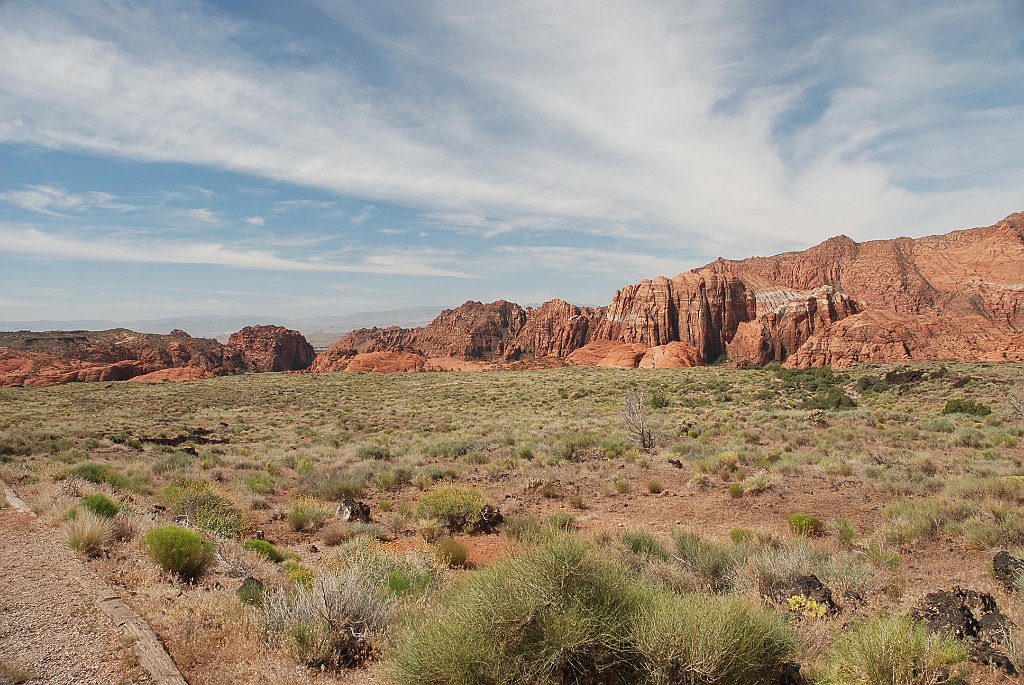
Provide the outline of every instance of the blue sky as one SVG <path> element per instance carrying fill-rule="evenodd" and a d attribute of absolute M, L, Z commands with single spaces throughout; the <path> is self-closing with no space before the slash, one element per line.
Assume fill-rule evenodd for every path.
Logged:
<path fill-rule="evenodd" d="M 860 240 L 926 234 L 992 223 L 1024 206 L 1024 4 L 1018 0 L 835 3 L 787 1 L 385 2 L 314 0 L 224 2 L 77 0 L 73 3 L 12 0 L 0 3 L 0 319 L 156 318 L 194 314 L 254 314 L 295 317 L 505 298 L 531 304 L 555 297 L 601 305 L 625 282 L 680 272 L 721 256 L 736 258 L 803 248 L 842 232 Z"/>

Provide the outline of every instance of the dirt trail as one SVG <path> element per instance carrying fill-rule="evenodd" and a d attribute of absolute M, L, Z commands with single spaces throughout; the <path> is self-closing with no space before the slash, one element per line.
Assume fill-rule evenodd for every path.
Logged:
<path fill-rule="evenodd" d="M 17 673 L 22 677 L 31 673 L 30 683 L 92 685 L 119 685 L 144 681 L 144 673 L 139 667 L 131 642 L 100 609 L 81 583 L 95 581 L 91 572 L 65 544 L 58 531 L 47 528 L 42 522 L 13 509 L 0 509 L 0 608 L 0 684 Z"/>

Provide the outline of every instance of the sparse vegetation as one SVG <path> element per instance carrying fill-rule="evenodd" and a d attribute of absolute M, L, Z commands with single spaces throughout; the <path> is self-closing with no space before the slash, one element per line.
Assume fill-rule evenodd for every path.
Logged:
<path fill-rule="evenodd" d="M 147 532 L 144 539 L 150 558 L 164 570 L 177 575 L 185 580 L 193 580 L 199 577 L 214 560 L 214 546 L 197 533 L 178 526 L 162 526 L 154 528 Z"/>
<path fill-rule="evenodd" d="M 91 557 L 100 555 L 113 537 L 113 524 L 110 517 L 99 515 L 88 509 L 84 509 L 66 524 L 66 539 L 69 546 L 76 551 Z"/>
<path fill-rule="evenodd" d="M 97 515 L 108 518 L 112 518 L 120 511 L 121 507 L 111 499 L 102 493 L 97 493 L 81 498 L 80 503 L 81 506 Z"/>

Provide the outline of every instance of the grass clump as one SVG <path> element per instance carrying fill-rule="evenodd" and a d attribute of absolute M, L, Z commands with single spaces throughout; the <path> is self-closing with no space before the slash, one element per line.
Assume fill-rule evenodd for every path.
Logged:
<path fill-rule="evenodd" d="M 285 560 L 285 555 L 274 545 L 266 540 L 256 539 L 252 539 L 244 542 L 242 546 L 244 549 L 255 552 L 263 556 L 267 559 L 275 563 L 280 563 Z"/>
<path fill-rule="evenodd" d="M 468 558 L 468 551 L 465 544 L 451 537 L 447 537 L 439 540 L 434 543 L 434 549 L 437 556 L 442 562 L 451 567 L 464 567 Z"/>
<path fill-rule="evenodd" d="M 962 643 L 943 634 L 930 634 L 925 627 L 909 619 L 882 616 L 854 626 L 836 637 L 826 658 L 821 681 L 822 685 L 951 685 L 964 682 L 967 647 Z"/>
<path fill-rule="evenodd" d="M 398 635 L 391 656 L 391 674 L 399 685 L 423 685 L 441 683 L 490 683 L 536 685 L 567 682 L 646 683 L 689 682 L 717 682 L 750 685 L 766 682 L 794 652 L 795 634 L 778 615 L 757 609 L 737 598 L 680 597 L 647 584 L 625 566 L 608 559 L 580 540 L 555 535 L 521 556 L 506 559 L 473 574 L 447 590 L 437 605 L 415 611 Z"/>
<path fill-rule="evenodd" d="M 114 529 L 111 518 L 97 514 L 88 508 L 77 514 L 74 519 L 68 522 L 66 530 L 66 539 L 69 546 L 76 551 L 91 557 L 99 555 L 113 537 Z"/>
<path fill-rule="evenodd" d="M 789 529 L 795 534 L 805 537 L 809 537 L 821 535 L 824 530 L 824 525 L 821 520 L 811 515 L 798 513 L 791 515 L 788 519 Z"/>
<path fill-rule="evenodd" d="M 951 399 L 946 402 L 941 414 L 963 414 L 973 416 L 987 416 L 992 414 L 992 409 L 986 405 L 967 399 Z"/>
<path fill-rule="evenodd" d="M 637 529 L 623 532 L 621 536 L 622 541 L 629 552 L 636 556 L 644 558 L 656 559 L 664 561 L 669 559 L 668 552 L 664 545 L 652 534 L 645 530 Z"/>
<path fill-rule="evenodd" d="M 233 500 L 217 491 L 203 481 L 186 481 L 183 485 L 169 486 L 165 491 L 165 498 L 171 511 L 179 515 L 188 517 L 189 523 L 210 533 L 233 539 L 239 539 L 248 528 L 242 509 Z"/>
<path fill-rule="evenodd" d="M 109 465 L 95 462 L 85 462 L 75 466 L 68 470 L 68 475 L 80 478 L 83 480 L 97 484 L 106 484 L 116 488 L 125 487 L 129 484 L 128 479 L 117 471 L 115 468 Z"/>
<path fill-rule="evenodd" d="M 101 492 L 82 497 L 80 503 L 84 508 L 99 516 L 107 518 L 113 518 L 121 509 L 119 504 Z"/>
<path fill-rule="evenodd" d="M 482 522 L 481 512 L 488 503 L 483 494 L 474 489 L 462 486 L 446 485 L 436 487 L 421 498 L 416 508 L 415 517 L 419 519 L 436 519 L 450 532 L 469 532 L 477 529 Z"/>
<path fill-rule="evenodd" d="M 197 533 L 182 527 L 171 525 L 151 529 L 145 536 L 144 541 L 151 559 L 166 571 L 173 573 L 186 580 L 193 580 L 199 577 L 214 560 L 214 546 Z"/>
<path fill-rule="evenodd" d="M 691 573 L 700 585 L 713 592 L 721 592 L 730 588 L 734 572 L 743 559 L 743 551 L 739 548 L 718 543 L 689 530 L 682 529 L 674 532 L 672 537 L 675 547 L 674 558 Z"/>
<path fill-rule="evenodd" d="M 401 554 L 387 552 L 376 543 L 362 540 L 348 543 L 342 550 L 335 563 L 310 574 L 309 580 L 267 595 L 263 605 L 267 632 L 281 641 L 283 647 L 296 661 L 313 668 L 333 668 L 359 665 L 375 654 L 390 628 L 397 602 L 400 597 L 423 593 L 434 583 L 439 573 L 436 562 L 425 554 L 412 552 Z"/>
<path fill-rule="evenodd" d="M 319 530 L 324 523 L 333 513 L 332 507 L 326 502 L 314 497 L 304 496 L 297 499 L 291 506 L 287 514 L 287 521 L 292 530 L 299 532 L 306 530 Z"/>

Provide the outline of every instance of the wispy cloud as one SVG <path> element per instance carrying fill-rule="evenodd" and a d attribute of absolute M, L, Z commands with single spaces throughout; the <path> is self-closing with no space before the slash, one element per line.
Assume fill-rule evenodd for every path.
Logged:
<path fill-rule="evenodd" d="M 256 226 L 264 226 L 266 222 L 265 217 L 259 216 L 248 216 L 245 220 L 248 224 Z"/>
<path fill-rule="evenodd" d="M 6 202 L 21 208 L 53 216 L 63 216 L 70 212 L 80 212 L 94 207 L 117 211 L 130 211 L 139 207 L 118 201 L 116 197 L 108 193 L 93 191 L 76 194 L 57 187 L 46 185 L 28 185 L 19 190 L 0 193 L 0 201 Z"/>
<path fill-rule="evenodd" d="M 399 12 L 373 12 L 361 1 L 320 2 L 320 8 L 372 55 L 295 47 L 301 59 L 281 61 L 255 48 L 262 28 L 190 3 L 143 4 L 83 2 L 46 8 L 17 0 L 0 6 L 0 141 L 229 169 L 374 202 L 389 202 L 438 216 L 461 217 L 452 227 L 488 237 L 537 230 L 603 234 L 641 246 L 695 245 L 707 256 L 769 252 L 843 232 L 862 238 L 941 230 L 984 222 L 1021 208 L 1019 189 L 1024 181 L 1024 63 L 1009 3 L 993 0 L 905 4 L 870 2 L 816 12 L 792 9 L 789 3 L 728 0 L 712 3 L 641 0 L 625 4 L 578 1 L 494 5 L 458 0 L 413 4 Z M 272 214 L 318 206 L 317 201 L 291 200 L 272 204 Z M 363 74 L 354 56 L 380 61 L 382 67 Z"/>
<path fill-rule="evenodd" d="M 346 262 L 311 259 L 304 260 L 281 257 L 264 250 L 240 248 L 213 242 L 140 241 L 110 238 L 86 239 L 76 236 L 54 233 L 31 227 L 0 224 L 0 251 L 83 261 L 213 265 L 233 268 L 301 272 L 372 274 L 461 278 L 475 278 L 470 273 L 441 266 L 447 254 L 441 253 L 414 253 L 406 251 L 393 251 L 363 254 L 358 260 Z"/>
<path fill-rule="evenodd" d="M 189 219 L 203 223 L 216 224 L 220 223 L 220 213 L 207 208 L 194 208 L 192 209 L 182 210 L 180 214 Z"/>
<path fill-rule="evenodd" d="M 371 205 L 366 205 L 355 215 L 350 220 L 351 223 L 357 225 L 361 225 L 371 218 L 375 216 L 379 213 L 375 206 Z"/>

